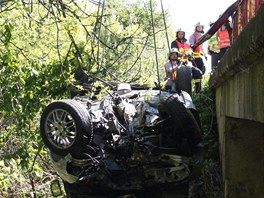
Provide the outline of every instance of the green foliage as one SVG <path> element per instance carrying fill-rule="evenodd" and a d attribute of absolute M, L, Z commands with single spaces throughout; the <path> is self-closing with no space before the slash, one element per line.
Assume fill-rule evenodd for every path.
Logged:
<path fill-rule="evenodd" d="M 218 134 L 216 118 L 215 112 L 215 98 L 214 91 L 210 89 L 208 84 L 209 76 L 205 76 L 202 82 L 202 93 L 196 94 L 194 93 L 193 99 L 200 116 L 203 131 L 203 135 L 206 152 L 205 160 L 202 174 L 201 179 L 203 180 L 204 184 L 201 190 L 198 194 L 192 197 L 213 198 L 218 198 L 223 197 L 223 187 L 220 161 L 218 139 Z"/>
<path fill-rule="evenodd" d="M 55 174 L 52 170 L 47 153 L 40 140 L 39 121 L 43 108 L 53 100 L 70 97 L 70 93 L 78 87 L 83 82 L 93 81 L 96 77 L 109 81 L 129 82 L 153 85 L 158 79 L 157 72 L 163 80 L 164 69 L 163 65 L 167 58 L 167 46 L 162 15 L 153 1 L 153 9 L 154 27 L 158 57 L 158 64 L 155 59 L 154 39 L 150 4 L 148 0 L 129 3 L 124 0 L 117 0 L 101 1 L 100 7 L 88 1 L 56 0 L 52 1 L 48 0 L 36 1 L 29 0 L 17 1 L 13 0 L 0 2 L 0 110 L 0 193 L 0 197 L 49 197 L 48 186 Z M 205 177 L 208 181 L 208 190 L 213 184 L 209 176 L 213 170 L 217 170 L 218 163 L 217 138 L 215 125 L 214 102 L 213 94 L 205 87 L 203 95 L 194 95 L 195 103 L 201 115 L 206 145 L 208 149 L 208 159 L 205 163 Z M 169 36 L 174 34 L 168 29 Z M 165 18 L 169 17 L 165 12 Z"/>
<path fill-rule="evenodd" d="M 70 93 L 82 82 L 92 81 L 97 77 L 111 81 L 136 82 L 141 84 L 157 82 L 157 74 L 155 66 L 155 53 L 151 20 L 150 5 L 148 0 L 129 3 L 124 0 L 101 1 L 100 7 L 88 1 L 74 1 L 70 0 L 60 1 L 52 1 L 44 0 L 40 1 L 24 0 L 22 1 L 4 1 L 0 3 L 0 108 L 0 190 L 0 197 L 50 197 L 48 190 L 48 185 L 55 175 L 49 163 L 48 156 L 40 140 L 39 121 L 43 108 L 53 100 L 70 97 Z M 167 52 L 165 34 L 161 12 L 156 10 L 157 5 L 153 4 L 154 25 L 160 65 L 167 59 L 166 54 Z M 159 67 L 160 73 L 163 73 L 163 67 Z"/>

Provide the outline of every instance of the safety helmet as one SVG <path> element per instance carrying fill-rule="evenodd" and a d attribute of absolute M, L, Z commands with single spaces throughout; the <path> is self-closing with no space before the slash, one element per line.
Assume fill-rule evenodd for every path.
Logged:
<path fill-rule="evenodd" d="M 200 22 L 198 22 L 195 24 L 195 28 L 198 26 L 202 26 L 202 28 L 204 28 L 204 24 L 203 26 Z"/>
<path fill-rule="evenodd" d="M 185 32 L 182 28 L 178 28 L 176 32 L 177 35 L 178 33 L 179 32 L 184 32 L 185 34 Z"/>
<path fill-rule="evenodd" d="M 179 54 L 179 52 L 178 48 L 171 48 L 170 51 L 170 55 L 171 53 L 175 53 Z"/>

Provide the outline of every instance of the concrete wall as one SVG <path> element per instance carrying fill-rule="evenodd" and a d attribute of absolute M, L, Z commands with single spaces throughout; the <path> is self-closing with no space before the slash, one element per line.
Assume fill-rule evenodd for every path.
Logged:
<path fill-rule="evenodd" d="M 225 187 L 225 197 L 235 198 L 249 197 L 264 197 L 264 117 L 263 119 L 264 109 L 263 105 L 264 103 L 264 84 L 263 80 L 264 72 L 264 64 L 259 64 L 247 71 L 239 74 L 228 80 L 216 89 L 216 105 L 220 143 L 221 156 L 222 162 L 223 176 Z"/>
<path fill-rule="evenodd" d="M 216 98 L 216 109 L 219 133 L 220 149 L 222 163 L 224 186 L 225 184 L 225 197 L 231 198 L 256 197 L 264 197 L 264 6 L 262 6 L 257 14 L 247 25 L 229 49 L 214 72 L 210 79 L 210 87 L 215 90 Z"/>
<path fill-rule="evenodd" d="M 264 197 L 264 134 L 263 130 L 264 124 L 252 121 L 234 118 L 227 117 L 225 125 L 226 126 L 224 135 L 225 143 L 224 153 L 222 153 L 222 158 L 226 159 L 224 164 L 225 170 L 224 182 L 225 186 L 225 197 L 232 198 L 259 198 Z"/>

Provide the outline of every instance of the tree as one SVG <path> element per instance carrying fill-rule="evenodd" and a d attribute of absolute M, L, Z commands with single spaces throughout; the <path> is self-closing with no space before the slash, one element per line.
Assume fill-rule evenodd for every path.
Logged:
<path fill-rule="evenodd" d="M 134 3 L 128 3 L 124 0 L 95 1 L 57 0 L 10 0 L 0 2 L 0 11 L 1 15 L 0 22 L 0 91 L 0 163 L 1 171 L 0 176 L 1 196 L 6 197 L 7 195 L 17 197 L 40 196 L 46 193 L 48 181 L 53 177 L 47 157 L 47 153 L 40 140 L 39 131 L 39 118 L 43 108 L 52 100 L 69 97 L 71 91 L 77 88 L 79 83 L 89 81 L 93 82 L 95 78 L 127 82 L 150 83 L 157 79 L 156 72 L 154 68 L 154 55 L 153 34 L 151 25 L 150 5 L 148 1 L 138 1 Z M 167 53 L 164 28 L 161 11 L 154 11 L 155 26 L 158 50 L 163 60 Z M 163 66 L 159 69 L 163 72 Z"/>

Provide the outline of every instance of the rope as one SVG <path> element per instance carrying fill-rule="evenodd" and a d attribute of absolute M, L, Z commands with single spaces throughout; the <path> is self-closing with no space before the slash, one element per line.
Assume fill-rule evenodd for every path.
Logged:
<path fill-rule="evenodd" d="M 153 34 L 154 44 L 155 52 L 156 66 L 157 70 L 158 82 L 158 86 L 160 89 L 160 79 L 159 75 L 158 62 L 157 52 L 156 41 L 155 35 L 154 22 L 153 14 L 152 5 L 152 0 L 150 0 L 150 2 L 151 15 L 152 23 Z"/>
<path fill-rule="evenodd" d="M 166 36 L 167 40 L 168 50 L 170 51 L 169 39 L 168 36 L 166 23 L 164 11 L 163 6 L 162 0 L 160 0 L 161 4 L 162 11 L 164 24 L 165 28 Z"/>
<path fill-rule="evenodd" d="M 101 32 L 102 20 L 104 11 L 105 1 L 106 0 L 103 0 L 102 8 L 100 18 L 100 20 L 98 21 L 100 24 L 99 23 L 98 34 L 97 47 L 98 47 L 96 60 L 98 65 L 98 71 L 100 67 L 99 62 L 99 58 L 100 42 L 100 38 Z M 99 9 L 101 2 L 100 0 L 99 2 L 98 9 Z"/>

